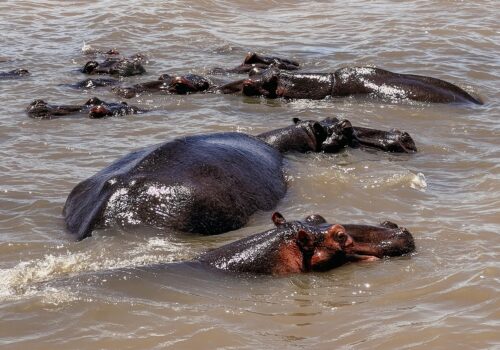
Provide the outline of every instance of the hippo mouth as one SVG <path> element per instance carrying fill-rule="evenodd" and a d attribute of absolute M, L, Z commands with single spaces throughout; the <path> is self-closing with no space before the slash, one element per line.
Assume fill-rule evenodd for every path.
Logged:
<path fill-rule="evenodd" d="M 383 258 L 383 254 L 380 249 L 372 244 L 356 242 L 354 240 L 351 245 L 345 249 L 346 257 L 349 261 L 377 261 Z"/>

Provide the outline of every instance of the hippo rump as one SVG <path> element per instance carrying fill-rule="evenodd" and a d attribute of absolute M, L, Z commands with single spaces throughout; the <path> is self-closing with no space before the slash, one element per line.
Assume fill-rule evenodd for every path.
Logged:
<path fill-rule="evenodd" d="M 271 210 L 285 194 L 287 187 L 282 167 L 284 153 L 292 151 L 299 152 L 337 152 L 347 147 L 370 147 L 392 152 L 413 152 L 417 149 L 409 134 L 396 130 L 388 131 L 353 127 L 349 121 L 328 118 L 320 122 L 295 120 L 294 125 L 254 136 L 233 132 L 188 136 L 135 151 L 116 161 L 90 178 L 79 183 L 68 196 L 63 212 L 68 230 L 80 240 L 90 235 L 93 229 L 112 225 L 141 224 L 203 234 L 217 234 L 241 228 L 257 210 Z"/>
<path fill-rule="evenodd" d="M 322 99 L 329 96 L 338 97 L 362 95 L 391 100 L 397 99 L 439 103 L 464 103 L 469 102 L 477 104 L 483 103 L 459 87 L 443 80 L 425 76 L 395 73 L 378 68 L 366 67 L 351 67 L 338 69 L 333 73 L 297 73 L 285 72 L 275 68 L 271 68 L 259 71 L 253 71 L 249 78 L 226 84 L 219 89 L 224 93 L 235 93 L 240 92 L 249 96 L 263 96 L 269 98 L 276 98 L 280 97 L 292 99 Z"/>

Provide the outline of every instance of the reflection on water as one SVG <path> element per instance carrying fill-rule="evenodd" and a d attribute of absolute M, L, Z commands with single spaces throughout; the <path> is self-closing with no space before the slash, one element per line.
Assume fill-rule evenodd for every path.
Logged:
<path fill-rule="evenodd" d="M 0 345 L 7 348 L 263 348 L 450 348 L 492 348 L 498 345 L 498 278 L 500 179 L 498 80 L 499 27 L 496 2 L 333 2 L 280 2 L 174 1 L 167 4 L 108 0 L 96 3 L 78 2 L 63 5 L 50 1 L 0 3 L 2 39 L 0 72 L 24 67 L 32 73 L 28 78 L 0 82 L 1 109 L 0 124 Z M 393 155 L 354 149 L 336 155 L 288 154 L 285 167 L 289 190 L 277 209 L 291 219 L 319 212 L 332 222 L 374 224 L 389 219 L 410 229 L 418 248 L 414 255 L 367 264 L 346 265 L 334 271 L 277 278 L 227 275 L 199 270 L 181 263 L 208 249 L 271 227 L 270 212 L 255 214 L 246 228 L 215 237 L 199 237 L 141 227 L 102 230 L 83 242 L 74 242 L 65 234 L 61 212 L 66 197 L 73 186 L 131 150 L 184 135 L 221 131 L 238 131 L 254 134 L 291 124 L 291 118 L 320 119 L 330 116 L 349 119 L 354 125 L 409 131 L 417 143 L 418 155 Z M 78 70 L 90 58 L 81 52 L 83 44 L 98 48 L 116 48 L 127 56 L 139 52 L 147 55 L 146 76 L 121 78 L 127 85 L 156 79 L 162 73 L 207 73 L 215 67 L 235 67 L 249 50 L 288 57 L 302 62 L 304 72 L 331 72 L 343 66 L 374 66 L 398 72 L 432 76 L 455 83 L 486 101 L 483 106 L 380 102 L 367 98 L 336 98 L 319 101 L 287 101 L 212 94 L 183 96 L 143 94 L 127 102 L 153 112 L 95 121 L 82 116 L 52 120 L 29 120 L 24 111 L 29 102 L 39 98 L 53 103 L 80 104 L 94 96 L 107 101 L 119 101 L 108 87 L 77 91 L 66 86 L 85 78 Z"/>

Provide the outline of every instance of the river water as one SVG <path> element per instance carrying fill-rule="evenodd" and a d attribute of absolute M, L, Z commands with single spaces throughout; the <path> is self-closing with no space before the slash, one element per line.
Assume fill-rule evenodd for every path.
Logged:
<path fill-rule="evenodd" d="M 500 348 L 499 250 L 500 212 L 500 88 L 500 34 L 499 9 L 497 1 L 332 1 L 131 1 L 15 1 L 0 2 L 0 72 L 24 66 L 33 74 L 27 79 L 0 81 L 0 347 L 7 349 L 182 349 L 211 348 L 242 349 L 280 348 L 359 349 L 421 348 L 426 349 Z M 142 228 L 101 230 L 85 241 L 73 242 L 65 232 L 61 211 L 68 193 L 78 183 L 132 150 L 183 135 L 221 131 L 239 131 L 254 134 L 290 124 L 293 117 L 319 119 L 331 116 L 343 117 L 360 126 L 404 129 L 412 135 L 420 152 L 412 155 L 395 155 L 351 149 L 336 155 L 292 154 L 285 157 L 289 190 L 277 209 L 290 220 L 321 212 L 330 222 L 375 224 L 388 219 L 406 227 L 414 234 L 417 250 L 412 256 L 344 266 L 333 271 L 276 278 L 209 274 L 176 264 L 208 249 L 271 227 L 270 212 L 258 212 L 243 229 L 210 238 Z M 376 66 L 398 72 L 427 75 L 453 82 L 486 101 L 483 106 L 388 102 L 353 97 L 318 101 L 287 101 L 211 94 L 183 96 L 142 95 L 129 102 L 154 111 L 140 115 L 96 120 L 80 117 L 50 120 L 30 120 L 23 110 L 37 97 L 55 103 L 82 103 L 93 96 L 112 101 L 118 99 L 106 88 L 86 93 L 64 86 L 85 78 L 76 70 L 88 60 L 80 52 L 84 43 L 99 48 L 115 47 L 125 54 L 146 53 L 149 58 L 146 76 L 123 79 L 129 83 L 154 79 L 162 73 L 206 73 L 214 67 L 235 67 L 249 50 L 295 58 L 303 64 L 303 71 L 328 72 L 349 65 Z M 174 262 L 167 268 L 152 268 L 152 264 Z"/>

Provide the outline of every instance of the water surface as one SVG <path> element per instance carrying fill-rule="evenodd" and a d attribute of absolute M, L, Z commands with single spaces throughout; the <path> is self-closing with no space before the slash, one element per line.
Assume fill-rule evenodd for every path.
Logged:
<path fill-rule="evenodd" d="M 28 79 L 0 81 L 0 347 L 12 349 L 77 349 L 310 348 L 328 349 L 449 348 L 493 348 L 499 346 L 500 305 L 499 294 L 500 165 L 499 126 L 500 32 L 498 2 L 426 1 L 297 2 L 271 1 L 135 1 L 65 2 L 45 1 L 5 1 L 0 4 L 0 71 L 23 67 L 33 73 Z M 176 264 L 164 270 L 147 267 L 159 263 L 184 261 L 208 249 L 271 227 L 270 212 L 257 212 L 245 228 L 215 237 L 197 237 L 145 228 L 101 230 L 82 242 L 72 242 L 65 232 L 61 211 L 67 195 L 76 184 L 132 150 L 183 135 L 221 131 L 239 131 L 254 134 L 290 124 L 293 117 L 319 119 L 331 116 L 343 117 L 360 126 L 404 129 L 414 137 L 420 152 L 414 155 L 394 155 L 350 149 L 338 155 L 290 155 L 285 158 L 289 190 L 277 209 L 291 220 L 319 212 L 332 222 L 374 224 L 388 219 L 407 227 L 414 235 L 418 251 L 413 255 L 369 264 L 348 265 L 326 273 L 314 273 L 281 278 L 253 277 L 240 278 L 198 271 Z M 154 111 L 147 114 L 98 120 L 81 117 L 53 120 L 30 120 L 23 110 L 36 97 L 55 103 L 81 103 L 93 96 L 112 101 L 117 99 L 107 88 L 85 93 L 64 86 L 85 78 L 76 70 L 88 60 L 80 53 L 84 42 L 95 47 L 120 49 L 124 54 L 147 53 L 147 76 L 123 79 L 129 83 L 154 79 L 162 73 L 206 73 L 213 67 L 235 67 L 249 50 L 290 57 L 303 63 L 303 71 L 330 72 L 343 66 L 364 65 L 442 78 L 462 87 L 486 101 L 483 106 L 387 102 L 349 98 L 314 101 L 287 101 L 216 95 L 169 96 L 143 95 L 129 102 Z"/>

